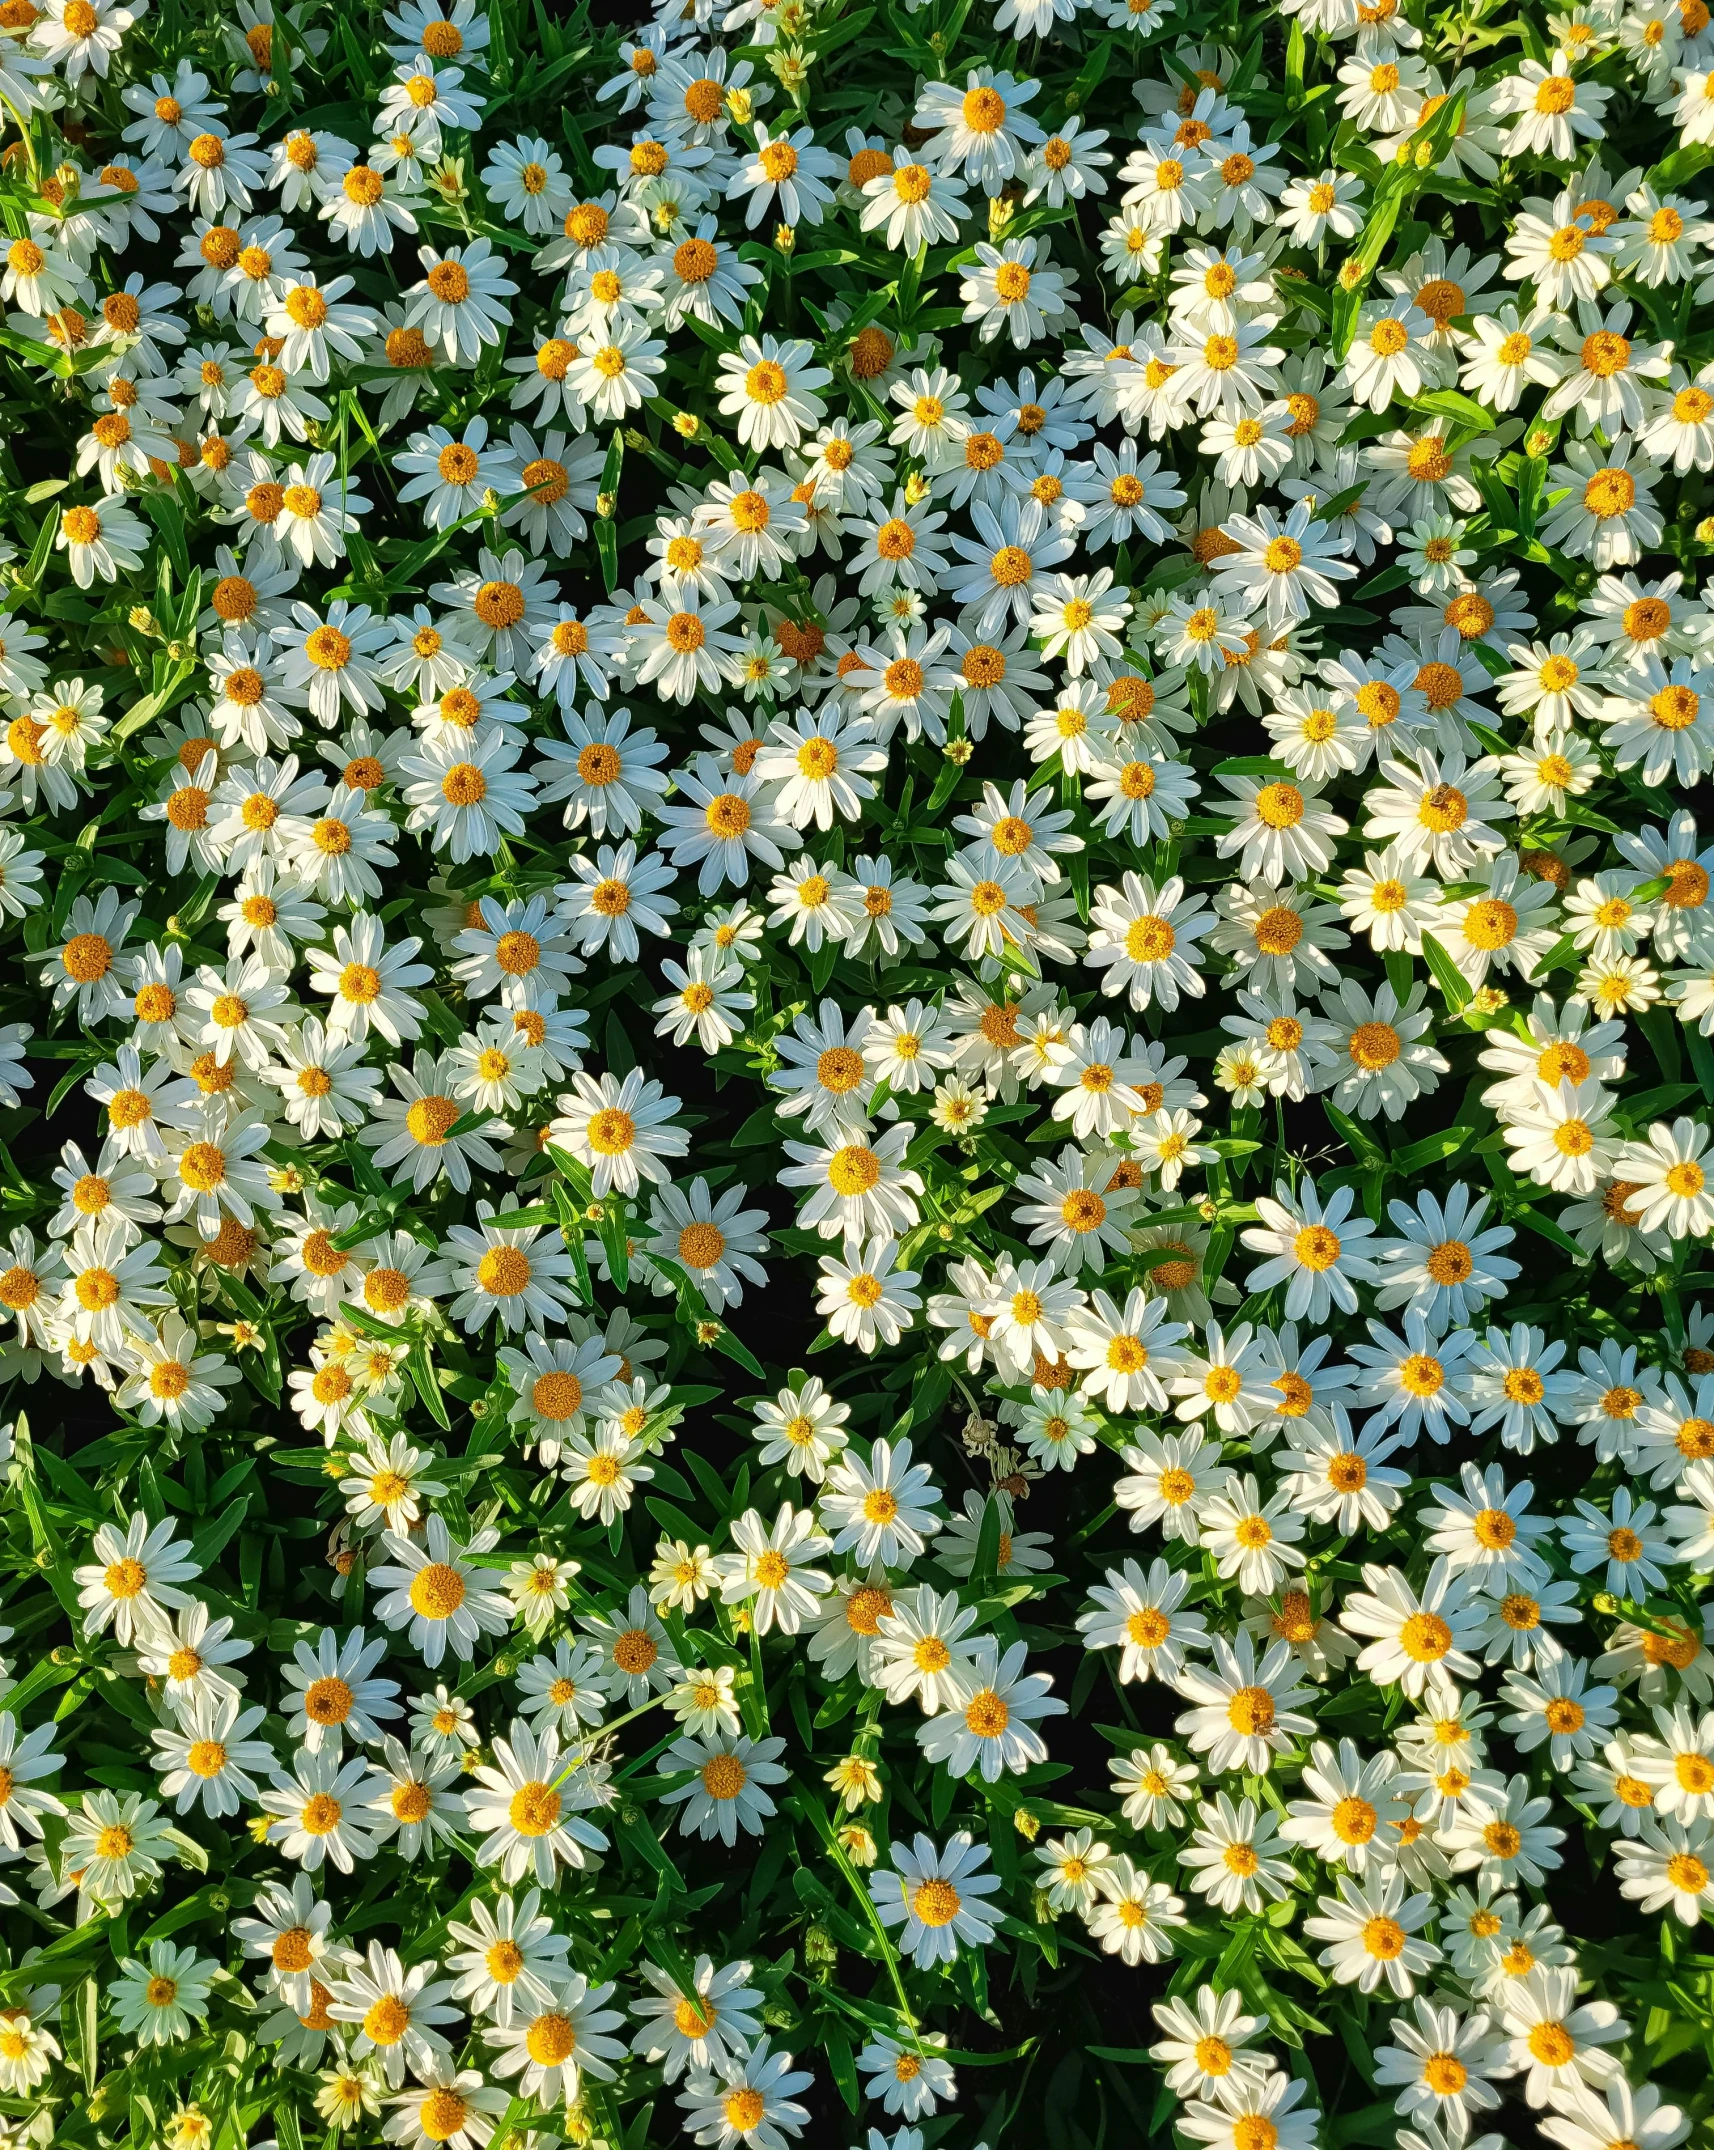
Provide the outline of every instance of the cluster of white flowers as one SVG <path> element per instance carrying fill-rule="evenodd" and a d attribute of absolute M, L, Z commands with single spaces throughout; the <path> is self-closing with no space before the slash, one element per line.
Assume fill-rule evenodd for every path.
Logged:
<path fill-rule="evenodd" d="M 170 2150 L 215 2150 L 217 2082 L 246 2069 L 239 2142 L 295 2086 L 324 2124 L 414 2149 L 670 2140 L 769 2150 L 875 2100 L 871 2148 L 998 2136 L 1046 2097 L 1026 2013 L 1059 1951 L 1148 1968 L 1166 2117 L 1213 2150 L 1310 2150 L 1373 2125 L 1408 2150 L 1502 2150 L 1497 2109 L 1566 2150 L 1673 2150 L 1707 2095 L 1647 2082 L 1680 1991 L 1578 1955 L 1550 1900 L 1579 1820 L 1604 1916 L 1671 1941 L 1714 1901 L 1714 1317 L 1693 1298 L 1714 1220 L 1714 863 L 1692 797 L 1714 766 L 1713 363 L 1712 22 L 1706 0 L 1607 0 L 1499 26 L 1384 0 L 1284 0 L 1253 24 L 1191 0 L 1027 0 L 846 19 L 823 0 L 665 0 L 626 37 L 474 0 L 353 11 L 0 0 L 8 497 L 0 576 L 0 1164 L 7 1632 L 47 1645 L 0 1696 L 0 1843 L 69 1967 L 0 1959 L 0 2138 L 46 2145 L 118 2047 Z M 1047 1733 L 1111 1748 L 1110 1785 L 1066 1786 Z M 1315 2066 L 1335 2020 L 1361 2079 L 1335 2110 Z M 72 1952 L 104 1913 L 114 1963 Z M 181 1894 L 138 1939 L 128 1906 Z"/>

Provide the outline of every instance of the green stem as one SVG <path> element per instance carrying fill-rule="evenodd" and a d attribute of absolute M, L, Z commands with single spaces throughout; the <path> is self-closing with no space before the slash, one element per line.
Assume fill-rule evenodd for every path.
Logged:
<path fill-rule="evenodd" d="M 665 1694 L 655 1696 L 611 1721 L 591 1729 L 591 1740 L 613 1733 L 663 1704 L 668 1699 Z M 569 1757 L 563 1770 L 553 1781 L 552 1789 L 559 1789 L 576 1769 L 584 1765 L 585 1753 L 581 1747 Z"/>
<path fill-rule="evenodd" d="M 809 1816 L 858 1902 L 880 1946 L 903 2020 L 909 2032 L 913 2048 L 920 2055 L 923 2051 L 917 2021 L 902 1981 L 899 1959 L 869 1891 L 839 1842 L 837 1831 L 819 1807 L 809 1807 Z"/>
<path fill-rule="evenodd" d="M 8 97 L 0 96 L 0 104 L 11 116 L 17 127 L 26 152 L 34 192 L 40 196 L 40 166 L 31 132 L 24 116 Z"/>

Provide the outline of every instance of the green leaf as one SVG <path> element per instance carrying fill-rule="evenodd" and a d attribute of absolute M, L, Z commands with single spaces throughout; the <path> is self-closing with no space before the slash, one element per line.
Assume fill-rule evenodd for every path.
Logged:
<path fill-rule="evenodd" d="M 248 1494 L 235 1499 L 217 1516 L 199 1526 L 192 1534 L 192 1545 L 196 1558 L 204 1568 L 211 1567 L 242 1524 L 250 1504 Z"/>
<path fill-rule="evenodd" d="M 1394 1151 L 1391 1157 L 1393 1170 L 1405 1175 L 1414 1174 L 1433 1164 L 1454 1156 L 1477 1139 L 1478 1129 L 1460 1124 L 1427 1136 Z"/>
<path fill-rule="evenodd" d="M 1695 1025 L 1683 1025 L 1683 1033 L 1685 1046 L 1705 1101 L 1714 1105 L 1714 1045 Z"/>
<path fill-rule="evenodd" d="M 761 1363 L 742 1341 L 723 1325 L 713 1340 L 713 1348 L 733 1360 L 758 1380 L 766 1380 L 767 1376 Z"/>
<path fill-rule="evenodd" d="M 1001 1504 L 997 1496 L 991 1494 L 986 1498 L 969 1580 L 973 1584 L 991 1579 L 996 1575 L 1003 1518 Z"/>
<path fill-rule="evenodd" d="M 1438 389 L 1412 399 L 1412 407 L 1432 416 L 1447 418 L 1473 434 L 1494 431 L 1496 422 L 1492 414 L 1473 398 L 1457 390 Z"/>
<path fill-rule="evenodd" d="M 1650 1089 L 1640 1094 L 1621 1098 L 1621 1107 L 1634 1124 L 1641 1125 L 1646 1122 L 1663 1119 L 1677 1107 L 1698 1094 L 1698 1084 L 1683 1082 L 1671 1082 Z"/>
<path fill-rule="evenodd" d="M 159 532 L 179 588 L 191 585 L 196 579 L 192 567 L 183 512 L 177 500 L 168 492 L 146 492 L 137 497 Z"/>
<path fill-rule="evenodd" d="M 1682 145 L 1655 166 L 1647 175 L 1647 184 L 1660 194 L 1678 191 L 1714 163 L 1714 146 L 1704 143 L 1688 143 Z"/>
<path fill-rule="evenodd" d="M 24 586 L 30 588 L 38 586 L 51 556 L 60 521 L 60 509 L 56 505 L 44 516 L 35 538 L 23 576 Z"/>
<path fill-rule="evenodd" d="M 861 2093 L 854 2054 L 849 2040 L 837 2032 L 824 2032 L 821 2045 L 837 2088 L 848 2110 L 855 2115 L 860 2109 Z"/>
<path fill-rule="evenodd" d="M 606 590 L 610 596 L 618 583 L 618 552 L 617 497 L 625 447 L 623 427 L 616 426 L 611 436 L 603 470 L 595 523 L 596 544 Z M 602 504 L 607 504 L 608 512 L 601 513 Z"/>
<path fill-rule="evenodd" d="M 428 1411 L 442 1429 L 450 1430 L 450 1417 L 426 1342 L 420 1339 L 412 1345 L 405 1362 L 413 1385 Z"/>
<path fill-rule="evenodd" d="M 729 1140 L 733 1149 L 751 1149 L 781 1140 L 775 1107 L 765 1103 L 754 1110 Z"/>
<path fill-rule="evenodd" d="M 1518 1204 L 1510 1214 L 1538 1236 L 1574 1258 L 1580 1264 L 1587 1260 L 1584 1250 L 1560 1227 L 1528 1203 Z"/>
<path fill-rule="evenodd" d="M 1439 986 L 1449 1012 L 1459 1015 L 1468 1004 L 1472 994 L 1472 988 L 1445 947 L 1434 935 L 1425 933 L 1422 942 L 1424 956 L 1435 982 Z"/>
<path fill-rule="evenodd" d="M 1565 934 L 1537 962 L 1531 975 L 1533 982 L 1541 982 L 1556 971 L 1576 968 L 1581 958 L 1572 934 Z"/>
<path fill-rule="evenodd" d="M 1323 1097 L 1322 1107 L 1327 1118 L 1356 1157 L 1365 1165 L 1383 1167 L 1388 1161 L 1385 1153 L 1373 1137 L 1352 1117 Z"/>

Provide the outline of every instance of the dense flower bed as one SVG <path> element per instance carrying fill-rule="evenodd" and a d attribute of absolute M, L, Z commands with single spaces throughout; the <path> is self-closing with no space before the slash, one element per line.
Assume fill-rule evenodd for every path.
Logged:
<path fill-rule="evenodd" d="M 1714 314 L 1714 29 L 1707 4 L 1166 0 L 668 0 L 643 24 L 514 0 L 342 7 L 0 0 L 4 549 L 0 556 L 0 1303 L 6 1676 L 0 1695 L 0 2144 L 303 2150 L 304 2143 L 969 2146 L 1658 2150 L 1711 2138 L 1714 1968 L 1714 1313 L 1697 1302 L 1714 1211 L 1714 856 L 1697 823 L 1714 744 Z"/>

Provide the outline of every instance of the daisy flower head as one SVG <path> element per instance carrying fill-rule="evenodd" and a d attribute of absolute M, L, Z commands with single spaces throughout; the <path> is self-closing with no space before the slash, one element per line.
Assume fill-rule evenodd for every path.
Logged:
<path fill-rule="evenodd" d="M 964 89 L 941 81 L 926 85 L 919 98 L 912 122 L 931 134 L 926 148 L 940 168 L 965 174 L 971 184 L 992 195 L 1000 193 L 1004 183 L 1022 170 L 1030 150 L 1044 140 L 1044 130 L 1028 109 L 1040 85 L 982 66 L 968 72 Z"/>
<path fill-rule="evenodd" d="M 600 1200 L 611 1190 L 627 1196 L 636 1195 L 644 1178 L 661 1185 L 669 1179 L 667 1160 L 686 1154 L 689 1137 L 672 1123 L 680 1102 L 665 1095 L 661 1085 L 633 1070 L 621 1080 L 608 1073 L 598 1078 L 581 1072 L 574 1077 L 574 1088 L 559 1098 L 559 1114 L 551 1124 L 550 1139 L 588 1170 L 595 1199 Z"/>
<path fill-rule="evenodd" d="M 869 1890 L 880 1918 L 890 1928 L 898 1927 L 898 1946 L 919 1968 L 955 1961 L 962 1948 L 984 1947 L 995 1931 L 997 1910 L 986 1902 L 1001 1885 L 997 1876 L 984 1870 L 990 1854 L 966 1832 L 956 1832 L 942 1848 L 920 1832 L 910 1845 L 894 1840 L 889 1849 L 890 1865 L 870 1875 Z"/>
<path fill-rule="evenodd" d="M 765 2033 L 743 2055 L 731 2054 L 714 2061 L 712 2067 L 695 2069 L 678 2099 L 686 2131 L 699 2139 L 725 2146 L 754 2141 L 760 2150 L 770 2150 L 801 2132 L 811 2113 L 796 2097 L 814 2082 L 813 2071 L 794 2069 L 792 2054 L 772 2051 L 770 2037 Z"/>
<path fill-rule="evenodd" d="M 1444 1556 L 1437 1558 L 1420 1592 L 1411 1586 L 1399 1570 L 1372 1564 L 1363 1569 L 1364 1590 L 1347 1596 L 1341 1609 L 1341 1622 L 1355 1633 L 1371 1637 L 1357 1661 L 1379 1684 L 1398 1684 L 1407 1696 L 1448 1695 L 1456 1680 L 1473 1681 L 1478 1669 L 1468 1650 L 1479 1617 L 1466 1585 Z"/>
<path fill-rule="evenodd" d="M 422 1544 L 391 1530 L 381 1540 L 393 1563 L 375 1569 L 373 1583 L 386 1594 L 377 1601 L 376 1615 L 389 1630 L 406 1630 L 411 1645 L 431 1668 L 439 1664 L 449 1648 L 460 1658 L 469 1659 L 480 1635 L 503 1632 L 511 1618 L 511 1607 L 502 1593 L 481 1583 L 481 1571 L 469 1564 L 499 1541 L 494 1533 L 478 1532 L 462 1546 L 454 1546 L 442 1517 L 430 1515 Z"/>
<path fill-rule="evenodd" d="M 1338 1188 L 1324 1206 L 1311 1181 L 1305 1180 L 1296 1192 L 1283 1182 L 1276 1184 L 1274 1197 L 1257 1197 L 1259 1227 L 1242 1232 L 1243 1244 L 1268 1258 L 1248 1273 L 1247 1286 L 1253 1291 L 1283 1283 L 1286 1287 L 1284 1311 L 1288 1319 L 1324 1322 L 1335 1304 L 1348 1314 L 1357 1311 L 1355 1284 L 1376 1281 L 1377 1265 L 1365 1244 L 1376 1228 L 1367 1218 L 1351 1216 L 1354 1203 L 1350 1189 Z"/>

